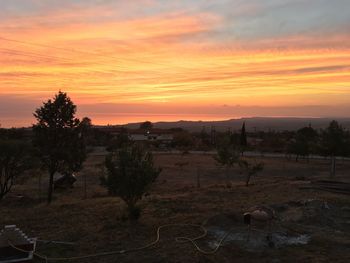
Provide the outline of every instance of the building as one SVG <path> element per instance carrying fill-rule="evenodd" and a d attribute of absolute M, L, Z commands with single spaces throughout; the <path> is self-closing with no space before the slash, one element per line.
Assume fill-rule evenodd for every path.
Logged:
<path fill-rule="evenodd" d="M 154 142 L 156 141 L 162 143 L 167 144 L 171 143 L 173 139 L 173 135 L 172 131 L 168 130 L 158 129 L 144 130 L 139 129 L 135 130 L 129 130 L 128 135 L 129 133 L 129 139 L 133 141 L 140 142 Z"/>
<path fill-rule="evenodd" d="M 17 263 L 32 262 L 33 257 L 36 245 L 36 238 L 29 238 L 18 228 L 14 225 L 7 225 L 0 231 L 0 263 Z"/>
<path fill-rule="evenodd" d="M 142 143 L 146 142 L 157 143 L 157 145 L 162 147 L 166 147 L 170 145 L 174 138 L 174 133 L 172 130 L 164 129 L 147 129 L 149 130 L 141 129 L 130 129 L 122 127 L 112 126 L 108 126 L 104 127 L 97 127 L 98 130 L 110 135 L 112 137 L 117 137 L 121 134 L 127 134 L 129 140 L 136 142 L 142 142 Z"/>

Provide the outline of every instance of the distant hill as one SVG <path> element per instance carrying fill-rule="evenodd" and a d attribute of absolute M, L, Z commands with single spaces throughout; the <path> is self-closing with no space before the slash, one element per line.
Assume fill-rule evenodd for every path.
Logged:
<path fill-rule="evenodd" d="M 257 117 L 248 118 L 234 119 L 219 121 L 187 121 L 183 120 L 174 122 L 157 122 L 153 123 L 155 128 L 167 129 L 172 128 L 176 128 L 180 127 L 190 131 L 199 131 L 203 129 L 204 126 L 207 130 L 214 126 L 217 131 L 224 131 L 229 129 L 233 130 L 239 130 L 241 127 L 243 122 L 246 122 L 246 127 L 248 131 L 264 131 L 273 130 L 277 131 L 290 130 L 296 130 L 302 127 L 310 125 L 315 129 L 319 129 L 327 127 L 329 123 L 333 118 L 291 118 Z M 336 120 L 346 129 L 350 129 L 350 118 L 334 118 Z M 125 127 L 134 129 L 139 127 L 141 123 L 130 123 L 123 126 Z"/>

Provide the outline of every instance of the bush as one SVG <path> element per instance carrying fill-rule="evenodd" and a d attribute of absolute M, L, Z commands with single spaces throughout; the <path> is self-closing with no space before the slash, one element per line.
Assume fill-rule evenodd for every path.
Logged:
<path fill-rule="evenodd" d="M 6 194 L 10 192 L 17 178 L 26 170 L 30 168 L 31 162 L 30 158 L 28 157 L 29 149 L 30 149 L 29 145 L 23 142 L 16 140 L 0 140 L 0 200 L 3 199 Z"/>
<path fill-rule="evenodd" d="M 152 184 L 157 178 L 161 171 L 159 168 L 154 167 L 153 157 L 150 152 L 145 152 L 141 146 L 137 145 L 122 147 L 124 148 L 112 153 L 106 157 L 105 165 L 107 171 L 106 176 L 101 178 L 102 185 L 106 187 L 111 195 L 119 196 L 126 204 L 128 208 L 129 218 L 132 219 L 138 219 L 142 210 L 135 205 L 149 189 Z"/>

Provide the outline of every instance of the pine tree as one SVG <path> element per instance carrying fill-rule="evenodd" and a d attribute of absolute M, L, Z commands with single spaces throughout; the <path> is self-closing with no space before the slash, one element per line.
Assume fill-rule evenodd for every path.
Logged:
<path fill-rule="evenodd" d="M 76 106 L 67 95 L 66 93 L 60 91 L 55 96 L 53 100 L 50 99 L 35 111 L 34 115 L 37 120 L 37 124 L 33 125 L 34 139 L 34 146 L 37 147 L 43 164 L 47 169 L 49 173 L 49 181 L 47 201 L 50 204 L 52 200 L 54 174 L 59 171 L 75 171 L 81 168 L 82 163 L 85 158 L 85 147 L 82 134 L 82 131 L 86 125 L 81 123 L 79 119 L 75 117 L 76 110 Z"/>
<path fill-rule="evenodd" d="M 240 144 L 241 152 L 242 156 L 248 145 L 247 140 L 247 138 L 245 126 L 245 122 L 244 121 L 241 129 L 240 140 Z"/>

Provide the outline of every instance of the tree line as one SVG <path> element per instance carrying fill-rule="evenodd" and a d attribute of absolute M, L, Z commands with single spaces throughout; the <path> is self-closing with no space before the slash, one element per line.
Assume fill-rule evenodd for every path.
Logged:
<path fill-rule="evenodd" d="M 105 161 L 105 173 L 101 175 L 101 184 L 107 188 L 110 194 L 118 196 L 124 200 L 127 205 L 129 217 L 138 218 L 140 211 L 136 204 L 144 195 L 162 170 L 155 166 L 150 150 L 153 145 L 140 145 L 130 140 L 126 129 L 122 129 L 115 138 L 92 127 L 91 120 L 87 117 L 80 119 L 76 117 L 77 107 L 71 100 L 66 93 L 59 91 L 53 98 L 48 100 L 35 110 L 34 115 L 36 122 L 32 128 L 32 134 L 28 136 L 26 129 L 0 129 L 0 200 L 10 192 L 18 177 L 22 175 L 27 170 L 38 167 L 47 172 L 48 179 L 47 202 L 51 203 L 53 199 L 54 185 L 54 176 L 57 172 L 64 175 L 79 172 L 82 168 L 87 156 L 87 145 L 102 145 L 107 147 L 109 153 Z M 238 165 L 246 175 L 246 185 L 248 185 L 251 177 L 263 169 L 263 163 L 244 158 L 244 153 L 249 150 L 262 152 L 266 151 L 283 153 L 295 156 L 296 161 L 314 154 L 331 157 L 331 175 L 335 175 L 336 156 L 350 156 L 350 132 L 346 130 L 336 121 L 332 121 L 326 129 L 316 130 L 310 126 L 302 128 L 295 132 L 290 131 L 280 132 L 247 132 L 245 122 L 239 132 L 217 132 L 213 130 L 208 133 L 204 128 L 201 132 L 191 133 L 180 128 L 172 129 L 174 137 L 170 146 L 185 151 L 192 149 L 216 150 L 215 160 L 229 172 L 231 166 Z M 147 121 L 140 125 L 140 129 L 148 130 L 153 128 L 152 123 Z M 254 138 L 259 143 L 251 144 L 249 139 Z"/>

